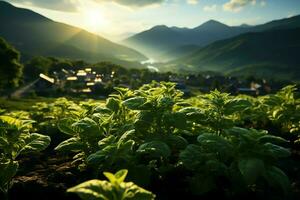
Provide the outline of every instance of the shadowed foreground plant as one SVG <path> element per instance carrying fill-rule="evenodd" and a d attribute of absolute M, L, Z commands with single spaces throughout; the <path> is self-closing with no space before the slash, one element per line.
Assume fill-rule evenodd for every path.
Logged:
<path fill-rule="evenodd" d="M 135 200 L 151 200 L 155 199 L 155 195 L 148 191 L 138 186 L 131 182 L 124 182 L 128 172 L 127 170 L 121 170 L 114 174 L 108 172 L 104 172 L 104 176 L 105 175 L 109 181 L 93 180 L 87 181 L 67 190 L 67 192 L 77 193 L 81 199 L 86 200 L 130 200 L 128 199 Z"/>
<path fill-rule="evenodd" d="M 196 192 L 201 194 L 209 192 L 218 188 L 217 181 L 221 178 L 226 178 L 233 186 L 232 190 L 241 190 L 241 188 L 247 189 L 260 186 L 264 181 L 268 184 L 262 187 L 266 188 L 268 186 L 276 189 L 282 193 L 285 198 L 290 195 L 291 185 L 287 176 L 277 165 L 279 160 L 290 156 L 290 151 L 280 145 L 289 142 L 282 138 L 268 134 L 266 131 L 261 131 L 253 129 L 247 129 L 235 127 L 226 130 L 220 135 L 212 133 L 204 133 L 198 136 L 197 140 L 198 144 L 190 144 L 180 155 L 180 160 L 187 169 L 193 171 L 195 176 L 191 178 L 192 188 L 195 188 Z M 198 179 L 202 179 L 205 181 L 199 182 Z"/>
<path fill-rule="evenodd" d="M 19 164 L 17 159 L 19 155 L 25 155 L 29 153 L 38 152 L 43 150 L 47 148 L 51 141 L 49 136 L 45 136 L 37 133 L 30 133 L 31 125 L 34 121 L 30 120 L 21 120 L 13 117 L 7 116 L 0 116 L 0 191 L 7 194 L 12 179 L 18 171 Z"/>

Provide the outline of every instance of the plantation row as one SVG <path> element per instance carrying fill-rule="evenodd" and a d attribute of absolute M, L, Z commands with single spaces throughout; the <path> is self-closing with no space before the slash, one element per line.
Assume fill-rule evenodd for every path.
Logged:
<path fill-rule="evenodd" d="M 66 191 L 76 193 L 83 199 L 119 200 L 128 199 L 175 199 L 177 195 L 184 195 L 188 199 L 193 199 L 217 196 L 228 198 L 246 197 L 267 198 L 273 199 L 296 198 L 296 189 L 299 165 L 289 166 L 285 163 L 297 163 L 294 154 L 299 152 L 300 120 L 300 99 L 295 97 L 295 86 L 287 86 L 276 94 L 256 98 L 248 96 L 234 96 L 216 91 L 188 99 L 182 99 L 183 94 L 175 88 L 175 84 L 163 82 L 159 83 L 154 82 L 134 91 L 124 88 L 116 88 L 116 93 L 111 95 L 105 103 L 90 101 L 77 103 L 61 98 L 51 104 L 39 103 L 32 107 L 29 112 L 21 111 L 1 111 L 0 122 L 0 188 L 3 193 L 8 193 L 12 180 L 23 166 L 19 164 L 22 157 L 34 157 L 34 153 L 50 149 L 57 156 L 66 155 L 72 158 L 72 163 L 82 173 L 90 171 L 94 180 L 88 180 Z M 127 175 L 128 182 L 124 182 Z"/>

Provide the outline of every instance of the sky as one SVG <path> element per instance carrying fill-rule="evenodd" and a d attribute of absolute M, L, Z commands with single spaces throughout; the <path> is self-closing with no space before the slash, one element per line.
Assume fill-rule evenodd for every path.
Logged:
<path fill-rule="evenodd" d="M 300 0 L 5 0 L 16 6 L 30 9 L 54 20 L 79 27 L 100 35 L 117 42 L 122 40 L 134 34 L 148 29 L 156 25 L 162 25 L 193 28 L 211 19 L 217 20 L 228 25 L 236 25 L 247 24 L 251 25 L 260 24 L 276 19 L 289 17 L 300 14 Z"/>

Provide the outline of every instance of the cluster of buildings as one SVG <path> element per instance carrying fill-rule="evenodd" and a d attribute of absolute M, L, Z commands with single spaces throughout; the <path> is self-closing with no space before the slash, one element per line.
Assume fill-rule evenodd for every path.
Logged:
<path fill-rule="evenodd" d="M 84 68 L 86 69 L 75 70 L 77 71 L 71 70 L 67 70 L 63 69 L 58 72 L 55 71 L 50 77 L 44 74 L 40 74 L 40 80 L 36 86 L 36 91 L 42 92 L 49 91 L 58 90 L 62 90 L 67 93 L 93 93 L 98 88 L 104 87 L 105 83 L 110 80 L 114 78 L 115 72 L 113 71 L 109 74 L 100 74 L 90 68 Z"/>
<path fill-rule="evenodd" d="M 205 93 L 215 89 L 235 95 L 238 94 L 245 94 L 254 96 L 267 94 L 273 92 L 274 88 L 271 89 L 271 87 L 266 80 L 242 80 L 242 81 L 235 77 L 229 77 L 217 75 L 206 75 L 202 74 L 190 75 L 181 75 L 169 73 L 161 74 L 153 72 L 149 72 L 145 75 L 143 71 L 139 72 L 123 74 L 116 74 L 114 70 L 110 70 L 105 73 L 98 73 L 91 68 L 84 68 L 86 69 L 68 70 L 63 69 L 58 72 L 54 72 L 49 76 L 40 73 L 40 79 L 36 85 L 36 91 L 40 93 L 62 91 L 62 94 L 89 94 L 93 95 L 95 94 L 104 96 L 111 93 L 103 90 L 110 84 L 111 90 L 112 91 L 113 86 L 120 86 L 132 88 L 135 88 L 143 84 L 151 82 L 152 80 L 159 81 L 168 81 L 177 83 L 176 88 L 184 92 L 187 97 L 191 94 L 191 89 Z M 138 83 L 138 85 L 133 85 L 133 83 Z M 123 81 L 122 77 L 127 79 Z"/>
<path fill-rule="evenodd" d="M 212 90 L 217 89 L 223 92 L 230 93 L 234 95 L 241 94 L 245 94 L 249 95 L 254 96 L 262 95 L 270 93 L 275 89 L 272 89 L 270 85 L 267 81 L 263 79 L 259 80 L 240 80 L 235 77 L 229 77 L 217 75 L 205 75 L 199 74 L 197 75 L 177 76 L 171 75 L 168 79 L 172 82 L 176 82 L 178 89 L 181 89 L 185 93 L 189 94 L 189 88 L 192 87 L 197 89 L 201 92 L 206 93 L 210 92 Z"/>

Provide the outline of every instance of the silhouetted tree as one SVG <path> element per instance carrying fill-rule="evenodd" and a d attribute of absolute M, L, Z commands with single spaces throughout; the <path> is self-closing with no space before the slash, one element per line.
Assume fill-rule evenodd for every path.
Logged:
<path fill-rule="evenodd" d="M 41 57 L 41 56 L 39 57 L 35 57 L 25 64 L 24 75 L 25 73 L 26 78 L 30 80 L 30 79 L 34 79 L 38 78 L 39 74 L 41 73 L 48 74 L 49 71 L 51 67 L 53 62 L 51 59 L 45 57 Z"/>
<path fill-rule="evenodd" d="M 22 64 L 20 64 L 20 53 L 5 41 L 4 39 L 0 38 L 0 89 L 9 89 L 17 87 L 20 83 L 22 78 L 22 74 L 23 68 Z"/>

